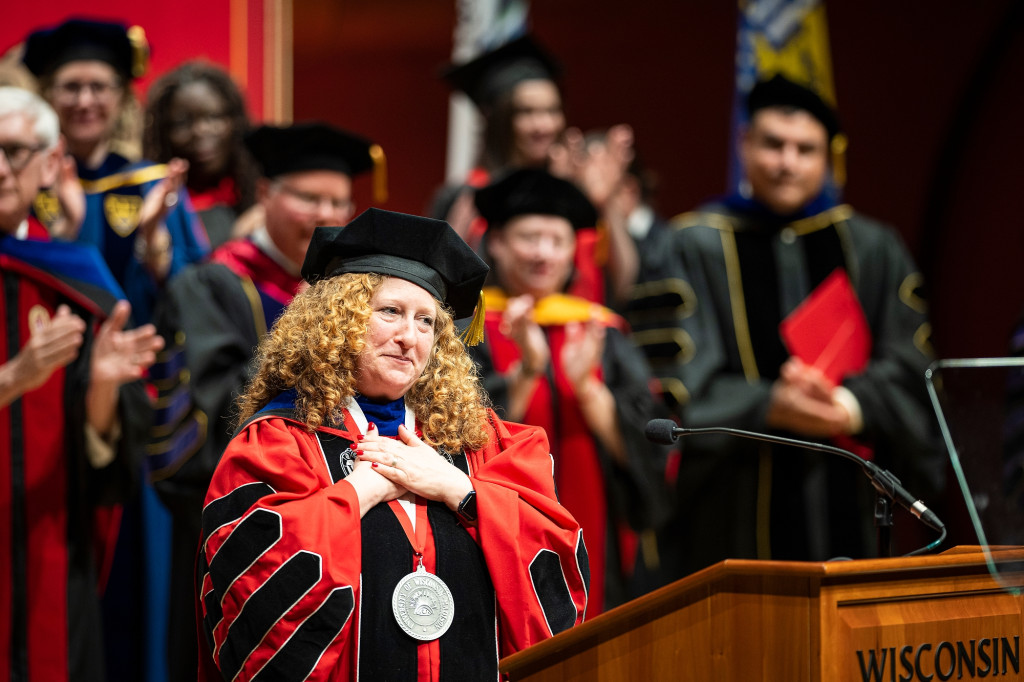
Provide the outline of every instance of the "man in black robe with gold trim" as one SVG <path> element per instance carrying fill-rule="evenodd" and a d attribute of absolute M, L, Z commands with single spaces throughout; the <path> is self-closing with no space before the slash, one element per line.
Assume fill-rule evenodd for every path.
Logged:
<path fill-rule="evenodd" d="M 830 144 L 839 132 L 837 117 L 817 94 L 780 76 L 758 83 L 748 96 L 749 126 L 740 137 L 744 191 L 675 218 L 669 244 L 674 257 L 639 287 L 634 313 L 637 342 L 645 348 L 667 394 L 678 397 L 684 427 L 730 427 L 848 446 L 899 476 L 907 488 L 924 498 L 937 488 L 942 465 L 923 377 L 930 358 L 929 326 L 920 292 L 921 278 L 896 232 L 834 201 L 828 183 Z M 725 435 L 701 436 L 684 440 L 677 488 L 678 505 L 675 523 L 664 535 L 662 557 L 676 565 L 676 578 L 728 557 L 822 561 L 834 557 L 862 558 L 876 555 L 872 486 L 850 462 L 839 457 Z M 872 341 L 867 365 L 833 385 L 819 370 L 793 357 L 779 333 L 779 325 L 836 268 L 844 270 L 864 312 Z M 672 308 L 667 324 L 651 324 L 659 302 Z"/>

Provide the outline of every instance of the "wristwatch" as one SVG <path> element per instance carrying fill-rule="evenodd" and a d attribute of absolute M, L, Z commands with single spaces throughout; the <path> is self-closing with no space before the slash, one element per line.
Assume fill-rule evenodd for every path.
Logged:
<path fill-rule="evenodd" d="M 477 519 L 477 511 L 476 490 L 470 490 L 458 505 L 456 512 L 459 519 L 466 524 L 473 524 Z"/>

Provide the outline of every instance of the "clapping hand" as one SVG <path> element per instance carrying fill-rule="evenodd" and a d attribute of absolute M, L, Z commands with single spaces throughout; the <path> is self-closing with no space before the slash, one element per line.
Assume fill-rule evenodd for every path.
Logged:
<path fill-rule="evenodd" d="M 520 352 L 522 364 L 531 376 L 537 375 L 545 370 L 550 360 L 550 352 L 545 334 L 533 318 L 534 298 L 527 294 L 511 298 L 507 301 L 499 329 L 503 334 L 513 340 Z"/>
<path fill-rule="evenodd" d="M 64 367 L 76 358 L 83 341 L 86 326 L 83 320 L 72 313 L 67 305 L 61 305 L 52 319 L 45 316 L 30 317 L 31 335 L 29 341 L 20 349 L 16 358 L 20 387 L 19 394 L 35 389 L 42 385 L 57 368 Z"/>
<path fill-rule="evenodd" d="M 139 227 L 141 236 L 146 239 L 152 239 L 159 225 L 163 222 L 170 211 L 179 201 L 179 193 L 184 185 L 189 165 L 187 161 L 179 158 L 169 160 L 167 165 L 168 171 L 166 176 L 147 193 L 143 201 L 139 216 L 140 220 Z"/>
<path fill-rule="evenodd" d="M 620 185 L 635 154 L 633 129 L 625 123 L 610 127 L 602 138 L 588 141 L 578 128 L 567 128 L 559 141 L 552 148 L 550 155 L 550 169 L 553 174 L 575 182 L 585 192 L 592 203 L 601 211 Z"/>
<path fill-rule="evenodd" d="M 596 373 L 601 364 L 604 347 L 606 328 L 595 317 L 585 322 L 570 322 L 565 327 L 565 341 L 561 354 L 562 368 L 571 385 L 580 393 L 586 381 Z"/>
<path fill-rule="evenodd" d="M 91 382 L 95 384 L 107 384 L 120 385 L 141 378 L 146 370 L 155 362 L 157 352 L 164 347 L 164 342 L 151 323 L 125 332 L 124 327 L 130 314 L 131 308 L 127 301 L 119 301 L 110 317 L 102 324 L 98 332 L 92 349 Z"/>
<path fill-rule="evenodd" d="M 585 160 L 578 172 L 576 180 L 591 201 L 599 210 L 604 211 L 608 202 L 620 186 L 635 155 L 632 128 L 624 123 L 609 129 L 604 140 L 595 141 L 588 144 L 585 151 Z"/>

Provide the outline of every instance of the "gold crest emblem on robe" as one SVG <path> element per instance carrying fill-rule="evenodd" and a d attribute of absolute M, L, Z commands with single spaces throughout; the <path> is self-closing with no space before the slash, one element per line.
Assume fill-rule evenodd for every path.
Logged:
<path fill-rule="evenodd" d="M 33 211 L 36 217 L 42 224 L 48 228 L 55 223 L 62 213 L 59 201 L 55 192 L 50 189 L 39 191 L 33 202 Z"/>
<path fill-rule="evenodd" d="M 104 198 L 104 210 L 107 222 L 118 235 L 125 237 L 132 233 L 138 225 L 140 220 L 140 212 L 143 200 L 141 196 L 131 195 L 107 194 Z"/>

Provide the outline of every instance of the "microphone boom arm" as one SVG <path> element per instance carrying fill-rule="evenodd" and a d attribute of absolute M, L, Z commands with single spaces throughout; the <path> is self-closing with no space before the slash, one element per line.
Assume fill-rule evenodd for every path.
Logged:
<path fill-rule="evenodd" d="M 724 427 L 684 428 L 676 426 L 673 421 L 660 419 L 649 422 L 647 432 L 648 438 L 664 440 L 667 435 L 673 442 L 681 435 L 724 434 L 825 452 L 838 455 L 859 464 L 879 494 L 898 503 L 931 528 L 945 534 L 945 527 L 936 515 L 904 488 L 897 477 L 888 471 L 844 449 L 820 443 Z"/>

